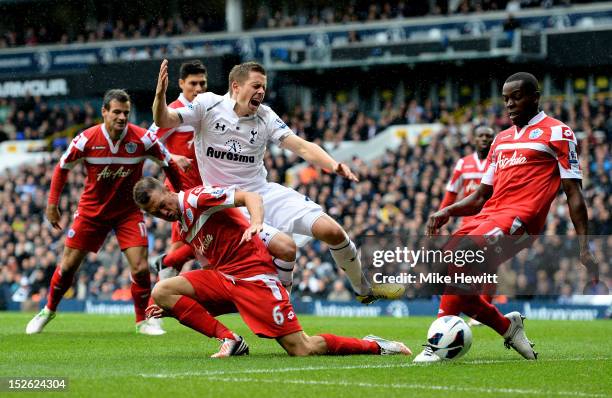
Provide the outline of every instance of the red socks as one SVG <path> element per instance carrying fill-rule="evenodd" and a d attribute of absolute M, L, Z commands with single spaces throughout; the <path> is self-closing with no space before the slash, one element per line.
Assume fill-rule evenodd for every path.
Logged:
<path fill-rule="evenodd" d="M 235 339 L 234 334 L 226 327 L 209 314 L 204 307 L 190 297 L 185 296 L 181 296 L 172 309 L 173 316 L 182 324 L 209 337 L 215 337 L 221 339 L 226 338 Z"/>
<path fill-rule="evenodd" d="M 146 319 L 145 312 L 148 305 L 151 294 L 151 284 L 149 271 L 145 273 L 139 274 L 131 274 L 132 283 L 131 284 L 131 294 L 133 299 L 136 318 L 137 323 Z"/>
<path fill-rule="evenodd" d="M 184 263 L 194 258 L 193 250 L 189 245 L 185 244 L 177 249 L 170 252 L 164 257 L 163 261 L 163 265 L 167 267 L 171 267 L 176 269 L 179 273 Z"/>
<path fill-rule="evenodd" d="M 443 295 L 440 304 L 438 317 L 449 315 L 458 315 L 462 312 L 469 316 L 490 327 L 503 336 L 510 325 L 510 321 L 502 315 L 500 311 L 493 305 L 487 302 L 482 296 L 474 295 Z"/>
<path fill-rule="evenodd" d="M 377 343 L 356 338 L 339 336 L 331 334 L 320 334 L 324 339 L 327 345 L 327 355 L 345 355 L 368 354 L 378 355 L 380 353 L 380 349 Z"/>
<path fill-rule="evenodd" d="M 74 278 L 75 272 L 68 271 L 64 272 L 61 271 L 61 266 L 57 266 L 52 277 L 47 298 L 47 302 L 46 306 L 50 311 L 55 311 L 59 303 L 63 296 L 66 292 L 72 285 Z"/>

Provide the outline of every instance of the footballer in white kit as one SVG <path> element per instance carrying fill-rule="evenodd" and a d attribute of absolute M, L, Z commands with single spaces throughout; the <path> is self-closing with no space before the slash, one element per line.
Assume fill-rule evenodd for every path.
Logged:
<path fill-rule="evenodd" d="M 362 273 L 360 258 L 356 247 L 339 224 L 323 212 L 320 206 L 292 189 L 267 181 L 263 159 L 268 142 L 272 142 L 295 153 L 311 164 L 331 170 L 348 179 L 358 181 L 347 165 L 337 162 L 318 145 L 308 142 L 297 136 L 272 109 L 262 104 L 265 93 L 267 81 L 264 68 L 255 62 L 247 62 L 234 67 L 229 76 L 230 92 L 223 97 L 209 92 L 198 95 L 188 107 L 174 110 L 167 107 L 165 97 L 168 79 L 166 59 L 161 66 L 153 109 L 154 122 L 161 127 L 174 127 L 182 123 L 193 125 L 196 130 L 194 142 L 198 164 L 203 181 L 208 185 L 219 186 L 236 186 L 240 189 L 259 193 L 263 197 L 265 214 L 264 222 L 286 233 L 306 235 L 326 242 L 336 263 L 346 272 L 359 301 L 369 303 L 380 298 L 400 298 L 404 291 L 403 285 L 370 285 Z M 264 230 L 263 240 L 274 240 L 273 231 L 267 237 Z M 293 263 L 288 266 L 293 270 Z"/>

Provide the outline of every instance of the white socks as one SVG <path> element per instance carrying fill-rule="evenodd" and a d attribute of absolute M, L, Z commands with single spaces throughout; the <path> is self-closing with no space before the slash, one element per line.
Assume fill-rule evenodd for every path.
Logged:
<path fill-rule="evenodd" d="M 295 264 L 295 260 L 290 262 L 285 261 L 278 258 L 274 258 L 273 262 L 277 270 L 278 275 L 281 282 L 283 286 L 289 289 L 293 282 L 293 271 Z"/>
<path fill-rule="evenodd" d="M 344 270 L 350 282 L 353 289 L 357 295 L 364 295 L 368 294 L 370 287 L 367 282 L 365 277 L 362 277 L 363 273 L 361 264 L 360 255 L 354 243 L 347 237 L 343 243 L 334 246 L 330 245 L 330 251 L 333 258 L 337 265 Z"/>

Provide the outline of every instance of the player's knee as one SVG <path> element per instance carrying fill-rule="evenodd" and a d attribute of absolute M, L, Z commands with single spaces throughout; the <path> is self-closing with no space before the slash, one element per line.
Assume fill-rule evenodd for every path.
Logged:
<path fill-rule="evenodd" d="M 154 302 L 161 307 L 165 308 L 165 304 L 168 298 L 171 296 L 173 292 L 167 279 L 157 283 L 153 289 L 151 293 Z"/>
<path fill-rule="evenodd" d="M 340 226 L 336 225 L 330 225 L 330 227 L 326 230 L 325 235 L 325 242 L 329 244 L 336 245 L 340 244 L 346 241 L 348 237 L 346 233 Z"/>
<path fill-rule="evenodd" d="M 278 258 L 284 261 L 290 262 L 295 261 L 297 253 L 297 247 L 295 243 L 291 237 L 283 233 L 277 233 L 272 239 L 269 243 L 268 248 L 273 257 Z"/>
<path fill-rule="evenodd" d="M 284 261 L 291 262 L 296 260 L 297 252 L 297 246 L 293 240 L 288 240 L 287 242 L 283 242 L 276 250 L 275 257 L 280 259 Z"/>

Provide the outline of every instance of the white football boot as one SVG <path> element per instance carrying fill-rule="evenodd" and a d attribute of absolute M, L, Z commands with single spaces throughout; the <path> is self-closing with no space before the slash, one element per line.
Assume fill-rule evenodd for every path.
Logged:
<path fill-rule="evenodd" d="M 467 325 L 471 327 L 475 327 L 482 326 L 483 324 L 477 320 L 473 318 L 469 318 L 471 319 L 467 322 Z"/>
<path fill-rule="evenodd" d="M 26 334 L 34 334 L 41 333 L 46 325 L 53 319 L 56 315 L 55 311 L 50 311 L 46 306 L 31 320 L 30 320 L 26 327 Z"/>
<path fill-rule="evenodd" d="M 412 355 L 411 351 L 405 344 L 401 342 L 388 340 L 377 336 L 372 335 L 368 335 L 363 338 L 363 340 L 374 342 L 380 347 L 380 355 L 396 355 L 400 354 L 407 355 Z"/>
<path fill-rule="evenodd" d="M 421 353 L 417 355 L 413 361 L 415 363 L 432 363 L 441 361 L 442 359 L 434 353 L 433 349 L 429 345 L 425 345 L 424 349 Z"/>
<path fill-rule="evenodd" d="M 505 315 L 506 318 L 510 320 L 511 324 L 506 332 L 503 336 L 505 340 L 504 344 L 507 349 L 513 348 L 517 352 L 526 359 L 531 360 L 536 360 L 538 354 L 533 349 L 534 344 L 529 341 L 524 331 L 523 320 L 526 318 L 519 313 L 519 312 L 515 311 Z"/>
<path fill-rule="evenodd" d="M 155 336 L 164 334 L 167 332 L 162 329 L 161 324 L 158 319 L 154 318 L 150 318 L 136 323 L 136 332 L 140 334 Z"/>
<path fill-rule="evenodd" d="M 240 336 L 234 334 L 235 339 L 224 338 L 226 339 L 221 340 L 221 345 L 218 352 L 212 355 L 211 354 L 211 358 L 224 358 L 232 356 L 249 355 L 249 348 L 247 344 L 244 339 Z"/>

